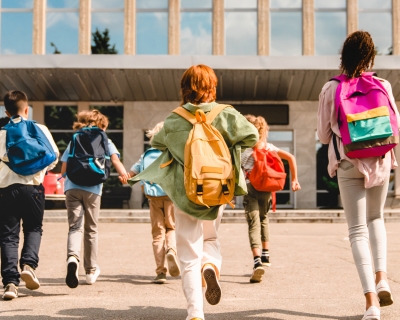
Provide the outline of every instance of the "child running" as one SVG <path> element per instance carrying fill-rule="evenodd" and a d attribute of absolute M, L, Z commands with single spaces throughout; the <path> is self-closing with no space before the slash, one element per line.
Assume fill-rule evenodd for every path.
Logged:
<path fill-rule="evenodd" d="M 69 158 L 71 143 L 68 146 L 61 159 L 62 163 L 61 174 L 65 176 L 64 187 L 66 198 L 69 228 L 67 250 L 67 269 L 66 284 L 71 288 L 76 288 L 79 283 L 78 274 L 82 241 L 82 237 L 84 237 L 84 265 L 86 276 L 86 283 L 91 285 L 96 281 L 100 273 L 100 268 L 97 264 L 98 242 L 98 231 L 97 227 L 99 215 L 102 190 L 102 183 L 92 186 L 88 180 L 88 186 L 75 184 L 65 175 L 67 171 L 67 162 Z M 78 112 L 77 120 L 73 125 L 73 130 L 78 130 L 84 128 L 97 127 L 105 131 L 108 125 L 108 118 L 96 110 Z M 108 148 L 112 163 L 121 177 L 128 177 L 125 169 L 119 158 L 120 154 L 112 141 L 108 139 Z"/>
<path fill-rule="evenodd" d="M 167 268 L 165 268 L 165 258 L 167 259 L 168 271 L 172 277 L 177 277 L 181 274 L 178 264 L 176 251 L 174 206 L 171 200 L 157 184 L 145 181 L 141 182 L 145 195 L 148 199 L 150 204 L 150 216 L 152 228 L 153 246 L 153 251 L 156 264 L 156 272 L 157 276 L 153 279 L 153 283 L 162 284 L 166 282 L 166 278 Z M 153 148 L 148 149 L 132 167 L 128 174 L 130 177 L 134 177 L 142 171 L 161 154 L 161 151 Z M 159 132 L 163 126 L 164 122 L 160 122 L 151 130 L 147 131 L 147 135 L 151 143 L 155 134 Z M 122 183 L 127 183 L 127 179 L 120 178 Z"/>
<path fill-rule="evenodd" d="M 15 173 L 7 164 L 10 160 L 7 154 L 6 144 L 8 143 L 7 130 L 0 130 L 0 152 L 1 156 L 0 169 L 0 234 L 1 256 L 1 269 L 2 281 L 5 289 L 2 298 L 7 301 L 18 297 L 18 288 L 21 278 L 25 283 L 27 289 L 34 290 L 39 288 L 40 284 L 34 271 L 38 266 L 39 258 L 39 250 L 42 234 L 42 225 L 45 201 L 43 182 L 46 171 L 53 169 L 58 161 L 58 149 L 48 129 L 43 125 L 37 124 L 38 128 L 43 132 L 55 154 L 53 163 L 36 173 L 28 175 L 22 175 Z M 12 118 L 13 127 L 28 118 L 28 99 L 25 93 L 17 90 L 6 93 L 4 103 L 7 116 Z M 23 223 L 24 242 L 19 263 L 22 273 L 18 273 L 18 251 L 21 219 Z"/>
<path fill-rule="evenodd" d="M 268 212 L 270 208 L 271 192 L 265 192 L 257 191 L 252 185 L 246 176 L 248 194 L 244 196 L 243 204 L 245 209 L 245 213 L 248 224 L 248 228 L 250 244 L 254 260 L 254 265 L 252 275 L 250 279 L 250 283 L 258 283 L 262 281 L 262 277 L 265 272 L 263 265 L 268 267 L 271 265 L 269 253 L 269 227 Z M 291 184 L 293 192 L 301 189 L 297 176 L 297 167 L 295 157 L 290 153 L 280 149 L 272 144 L 267 142 L 269 127 L 265 119 L 261 116 L 245 115 L 246 119 L 255 126 L 259 133 L 259 142 L 253 147 L 259 149 L 265 149 L 269 151 L 273 151 L 277 153 L 279 157 L 288 161 L 292 180 Z M 241 160 L 242 167 L 247 177 L 254 167 L 253 149 L 249 148 L 242 153 Z"/>

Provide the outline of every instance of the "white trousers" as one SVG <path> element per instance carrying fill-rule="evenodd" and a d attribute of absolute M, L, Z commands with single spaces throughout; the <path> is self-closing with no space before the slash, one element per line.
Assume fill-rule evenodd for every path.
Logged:
<path fill-rule="evenodd" d="M 188 313 L 187 320 L 198 317 L 204 320 L 203 303 L 202 276 L 201 270 L 204 264 L 209 263 L 214 264 L 218 277 L 221 268 L 222 258 L 220 251 L 220 245 L 217 233 L 225 206 L 220 206 L 218 216 L 216 220 L 200 220 L 185 213 L 175 207 L 175 226 L 177 253 L 179 258 L 181 271 L 182 285 L 187 302 L 187 309 Z"/>

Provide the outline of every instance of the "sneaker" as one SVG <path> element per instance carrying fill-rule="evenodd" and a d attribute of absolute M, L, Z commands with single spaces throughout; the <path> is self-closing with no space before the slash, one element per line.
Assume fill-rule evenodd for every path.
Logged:
<path fill-rule="evenodd" d="M 376 306 L 371 306 L 364 314 L 362 320 L 380 320 L 380 312 L 379 308 L 375 307 Z"/>
<path fill-rule="evenodd" d="M 152 281 L 153 283 L 160 284 L 164 284 L 166 281 L 166 275 L 163 273 L 161 273 L 157 275 Z"/>
<path fill-rule="evenodd" d="M 198 318 L 193 318 L 190 320 L 202 320 L 204 319 Z"/>
<path fill-rule="evenodd" d="M 167 261 L 168 269 L 169 272 L 172 277 L 178 277 L 180 274 L 180 270 L 177 258 L 177 254 L 176 253 L 173 249 L 169 249 L 167 252 L 166 257 Z"/>
<path fill-rule="evenodd" d="M 79 263 L 76 257 L 74 256 L 70 256 L 67 261 L 67 275 L 65 281 L 68 287 L 72 288 L 76 288 L 78 286 L 79 282 L 78 271 L 79 267 Z"/>
<path fill-rule="evenodd" d="M 36 276 L 33 268 L 28 265 L 23 265 L 22 271 L 20 276 L 23 282 L 24 281 L 26 285 L 27 290 L 28 289 L 31 290 L 35 290 L 39 288 L 40 286 L 39 280 L 38 280 Z"/>
<path fill-rule="evenodd" d="M 253 269 L 252 277 L 251 275 L 250 282 L 253 283 L 260 283 L 265 272 L 264 268 L 262 266 L 258 266 Z"/>
<path fill-rule="evenodd" d="M 221 288 L 219 282 L 217 278 L 217 275 L 212 265 L 210 264 L 205 264 L 205 265 L 203 269 L 203 275 L 206 286 L 205 297 L 207 301 L 210 305 L 215 305 L 219 303 L 222 295 Z"/>
<path fill-rule="evenodd" d="M 10 300 L 14 299 L 18 297 L 18 287 L 13 283 L 9 283 L 11 284 L 6 285 L 3 296 L 1 297 L 5 300 Z"/>
<path fill-rule="evenodd" d="M 261 258 L 262 265 L 265 266 L 270 267 L 271 265 L 270 261 L 269 254 L 267 255 L 262 255 Z"/>
<path fill-rule="evenodd" d="M 391 292 L 388 284 L 387 281 L 383 280 L 381 280 L 376 286 L 376 290 L 379 300 L 380 305 L 381 307 L 388 306 L 393 304 L 393 300 Z"/>
<path fill-rule="evenodd" d="M 92 272 L 86 273 L 86 283 L 89 285 L 91 285 L 95 283 L 97 279 L 100 274 L 100 270 L 99 266 L 96 266 L 96 269 L 91 271 Z"/>

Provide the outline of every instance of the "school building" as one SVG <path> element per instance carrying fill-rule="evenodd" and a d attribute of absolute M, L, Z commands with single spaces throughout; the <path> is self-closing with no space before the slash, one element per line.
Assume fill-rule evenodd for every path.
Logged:
<path fill-rule="evenodd" d="M 324 83 L 338 73 L 340 47 L 347 35 L 359 29 L 369 31 L 374 39 L 378 53 L 374 68 L 378 75 L 389 80 L 392 85 L 394 95 L 400 106 L 400 0 L 200 0 L 0 0 L 0 92 L 2 96 L 9 90 L 18 89 L 26 92 L 30 100 L 33 119 L 49 127 L 61 151 L 64 151 L 72 135 L 72 124 L 77 111 L 98 108 L 109 117 L 111 123 L 107 132 L 120 151 L 126 168 L 130 168 L 149 145 L 145 132 L 167 116 L 180 103 L 179 85 L 182 72 L 192 65 L 202 63 L 213 67 L 219 79 L 217 98 L 219 102 L 231 104 L 241 112 L 263 115 L 270 124 L 269 142 L 294 154 L 297 160 L 301 191 L 293 194 L 288 185 L 277 196 L 279 208 L 313 209 L 319 207 L 336 206 L 334 198 L 338 199 L 335 182 L 326 178 L 323 149 L 316 135 L 318 96 Z M 398 206 L 400 195 L 400 172 L 393 172 L 386 206 Z M 113 176 L 105 186 L 105 194 L 112 198 L 122 194 L 117 177 Z M 129 203 L 129 208 L 140 208 L 144 199 L 139 186 L 133 186 Z M 241 199 L 236 199 L 237 206 L 241 207 Z"/>

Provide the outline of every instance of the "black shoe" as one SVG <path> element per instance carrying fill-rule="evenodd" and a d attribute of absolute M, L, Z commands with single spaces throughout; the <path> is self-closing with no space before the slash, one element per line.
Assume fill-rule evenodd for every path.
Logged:
<path fill-rule="evenodd" d="M 268 256 L 266 256 L 262 255 L 261 257 L 261 261 L 263 266 L 267 266 L 267 267 L 271 266 L 270 260 L 269 257 L 269 253 Z"/>

